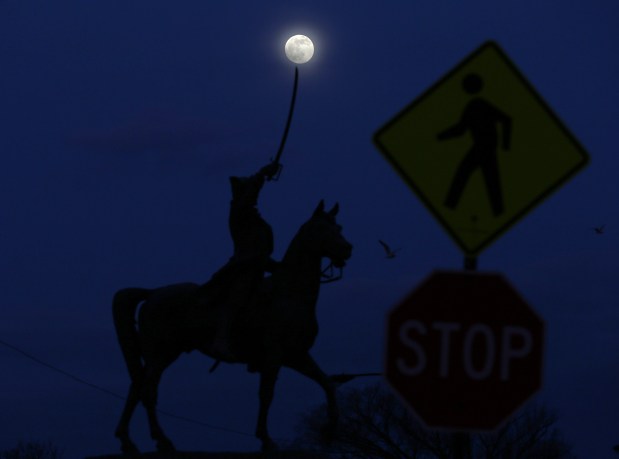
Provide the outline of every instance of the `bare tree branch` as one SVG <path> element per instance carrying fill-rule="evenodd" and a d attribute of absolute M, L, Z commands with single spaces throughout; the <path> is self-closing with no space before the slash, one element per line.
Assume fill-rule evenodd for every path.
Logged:
<path fill-rule="evenodd" d="M 323 418 L 319 414 L 323 408 L 315 410 L 305 415 L 300 422 L 294 445 L 325 452 L 335 459 L 447 459 L 452 456 L 452 435 L 448 432 L 427 430 L 390 390 L 380 384 L 374 384 L 358 389 L 350 389 L 340 393 L 341 420 L 338 435 L 331 444 L 324 443 L 321 433 Z M 557 414 L 543 406 L 533 404 L 522 411 L 494 433 L 471 435 L 471 449 L 474 458 L 493 459 L 564 459 L 573 458 L 570 446 L 563 440 L 556 426 Z"/>

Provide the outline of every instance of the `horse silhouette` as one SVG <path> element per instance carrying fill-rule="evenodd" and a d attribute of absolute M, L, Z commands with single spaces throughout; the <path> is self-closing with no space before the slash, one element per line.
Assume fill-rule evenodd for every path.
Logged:
<path fill-rule="evenodd" d="M 280 264 L 273 274 L 265 279 L 253 302 L 241 310 L 235 320 L 230 345 L 231 352 L 219 353 L 213 341 L 217 331 L 219 311 L 226 307 L 225 302 L 213 298 L 210 290 L 193 283 L 175 284 L 154 289 L 136 288 L 121 289 L 115 294 L 113 302 L 113 316 L 118 339 L 127 365 L 131 381 L 127 399 L 115 435 L 120 440 L 122 452 L 134 454 L 139 452 L 129 435 L 129 422 L 137 405 L 141 400 L 147 412 L 151 437 L 156 443 L 158 451 L 174 451 L 174 445 L 166 436 L 158 421 L 156 409 L 158 385 L 164 370 L 184 352 L 197 350 L 219 361 L 248 364 L 248 369 L 260 373 L 259 410 L 255 435 L 261 442 L 262 450 L 267 451 L 278 447 L 268 434 L 267 419 L 278 373 L 283 366 L 294 370 L 319 384 L 325 392 L 328 405 L 328 419 L 325 429 L 325 434 L 332 435 L 336 427 L 338 415 L 335 394 L 335 382 L 321 370 L 309 353 L 318 333 L 318 325 L 315 312 L 323 272 L 321 266 L 323 258 L 328 258 L 335 267 L 343 267 L 352 254 L 352 246 L 342 235 L 335 218 L 339 208 L 337 204 L 327 212 L 322 200 L 309 220 L 303 224 L 291 242 Z"/>

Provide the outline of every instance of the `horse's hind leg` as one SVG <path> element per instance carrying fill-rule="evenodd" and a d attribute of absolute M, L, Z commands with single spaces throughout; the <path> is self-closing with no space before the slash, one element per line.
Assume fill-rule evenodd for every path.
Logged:
<path fill-rule="evenodd" d="M 149 423 L 151 438 L 157 442 L 157 451 L 164 452 L 176 451 L 174 445 L 165 434 L 159 423 L 157 415 L 157 409 L 158 387 L 163 371 L 178 357 L 178 353 L 173 355 L 169 355 L 164 358 L 160 357 L 157 361 L 147 364 L 145 370 L 145 376 L 143 388 L 142 400 L 146 409 Z"/>
<path fill-rule="evenodd" d="M 274 395 L 274 389 L 280 367 L 278 366 L 270 366 L 261 370 L 260 375 L 259 400 L 259 411 L 255 436 L 262 441 L 262 451 L 269 451 L 277 449 L 277 446 L 268 433 L 267 421 L 269 409 Z"/>
<path fill-rule="evenodd" d="M 126 454 L 138 455 L 139 451 L 130 438 L 129 433 L 129 426 L 130 420 L 140 399 L 140 386 L 141 382 L 139 379 L 131 382 L 129 391 L 121 417 L 114 435 L 121 441 L 121 451 Z"/>
<path fill-rule="evenodd" d="M 316 382 L 321 386 L 325 393 L 328 407 L 328 422 L 323 431 L 327 440 L 331 440 L 335 436 L 339 414 L 335 390 L 336 384 L 322 371 L 318 365 L 310 355 L 307 353 L 298 358 L 286 362 L 285 365 Z"/>

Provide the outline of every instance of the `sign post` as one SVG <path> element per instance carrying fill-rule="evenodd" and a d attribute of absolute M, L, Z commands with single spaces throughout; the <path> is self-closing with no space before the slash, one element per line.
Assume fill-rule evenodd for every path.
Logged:
<path fill-rule="evenodd" d="M 472 455 L 467 431 L 489 431 L 498 427 L 541 386 L 544 323 L 501 275 L 476 272 L 478 254 L 585 166 L 590 161 L 586 151 L 497 44 L 491 41 L 483 44 L 378 130 L 373 139 L 376 146 L 465 254 L 464 272 L 435 272 L 388 314 L 385 372 L 387 381 L 428 427 L 452 429 L 454 454 L 459 459 Z"/>

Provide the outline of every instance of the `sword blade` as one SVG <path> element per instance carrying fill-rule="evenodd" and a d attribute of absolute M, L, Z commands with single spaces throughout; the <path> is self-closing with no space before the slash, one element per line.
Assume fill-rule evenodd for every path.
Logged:
<path fill-rule="evenodd" d="M 298 83 L 298 67 L 295 66 L 295 73 L 293 89 L 292 97 L 287 120 L 279 148 L 275 157 L 274 162 L 279 163 L 287 138 L 292 119 L 293 114 L 295 105 Z"/>

